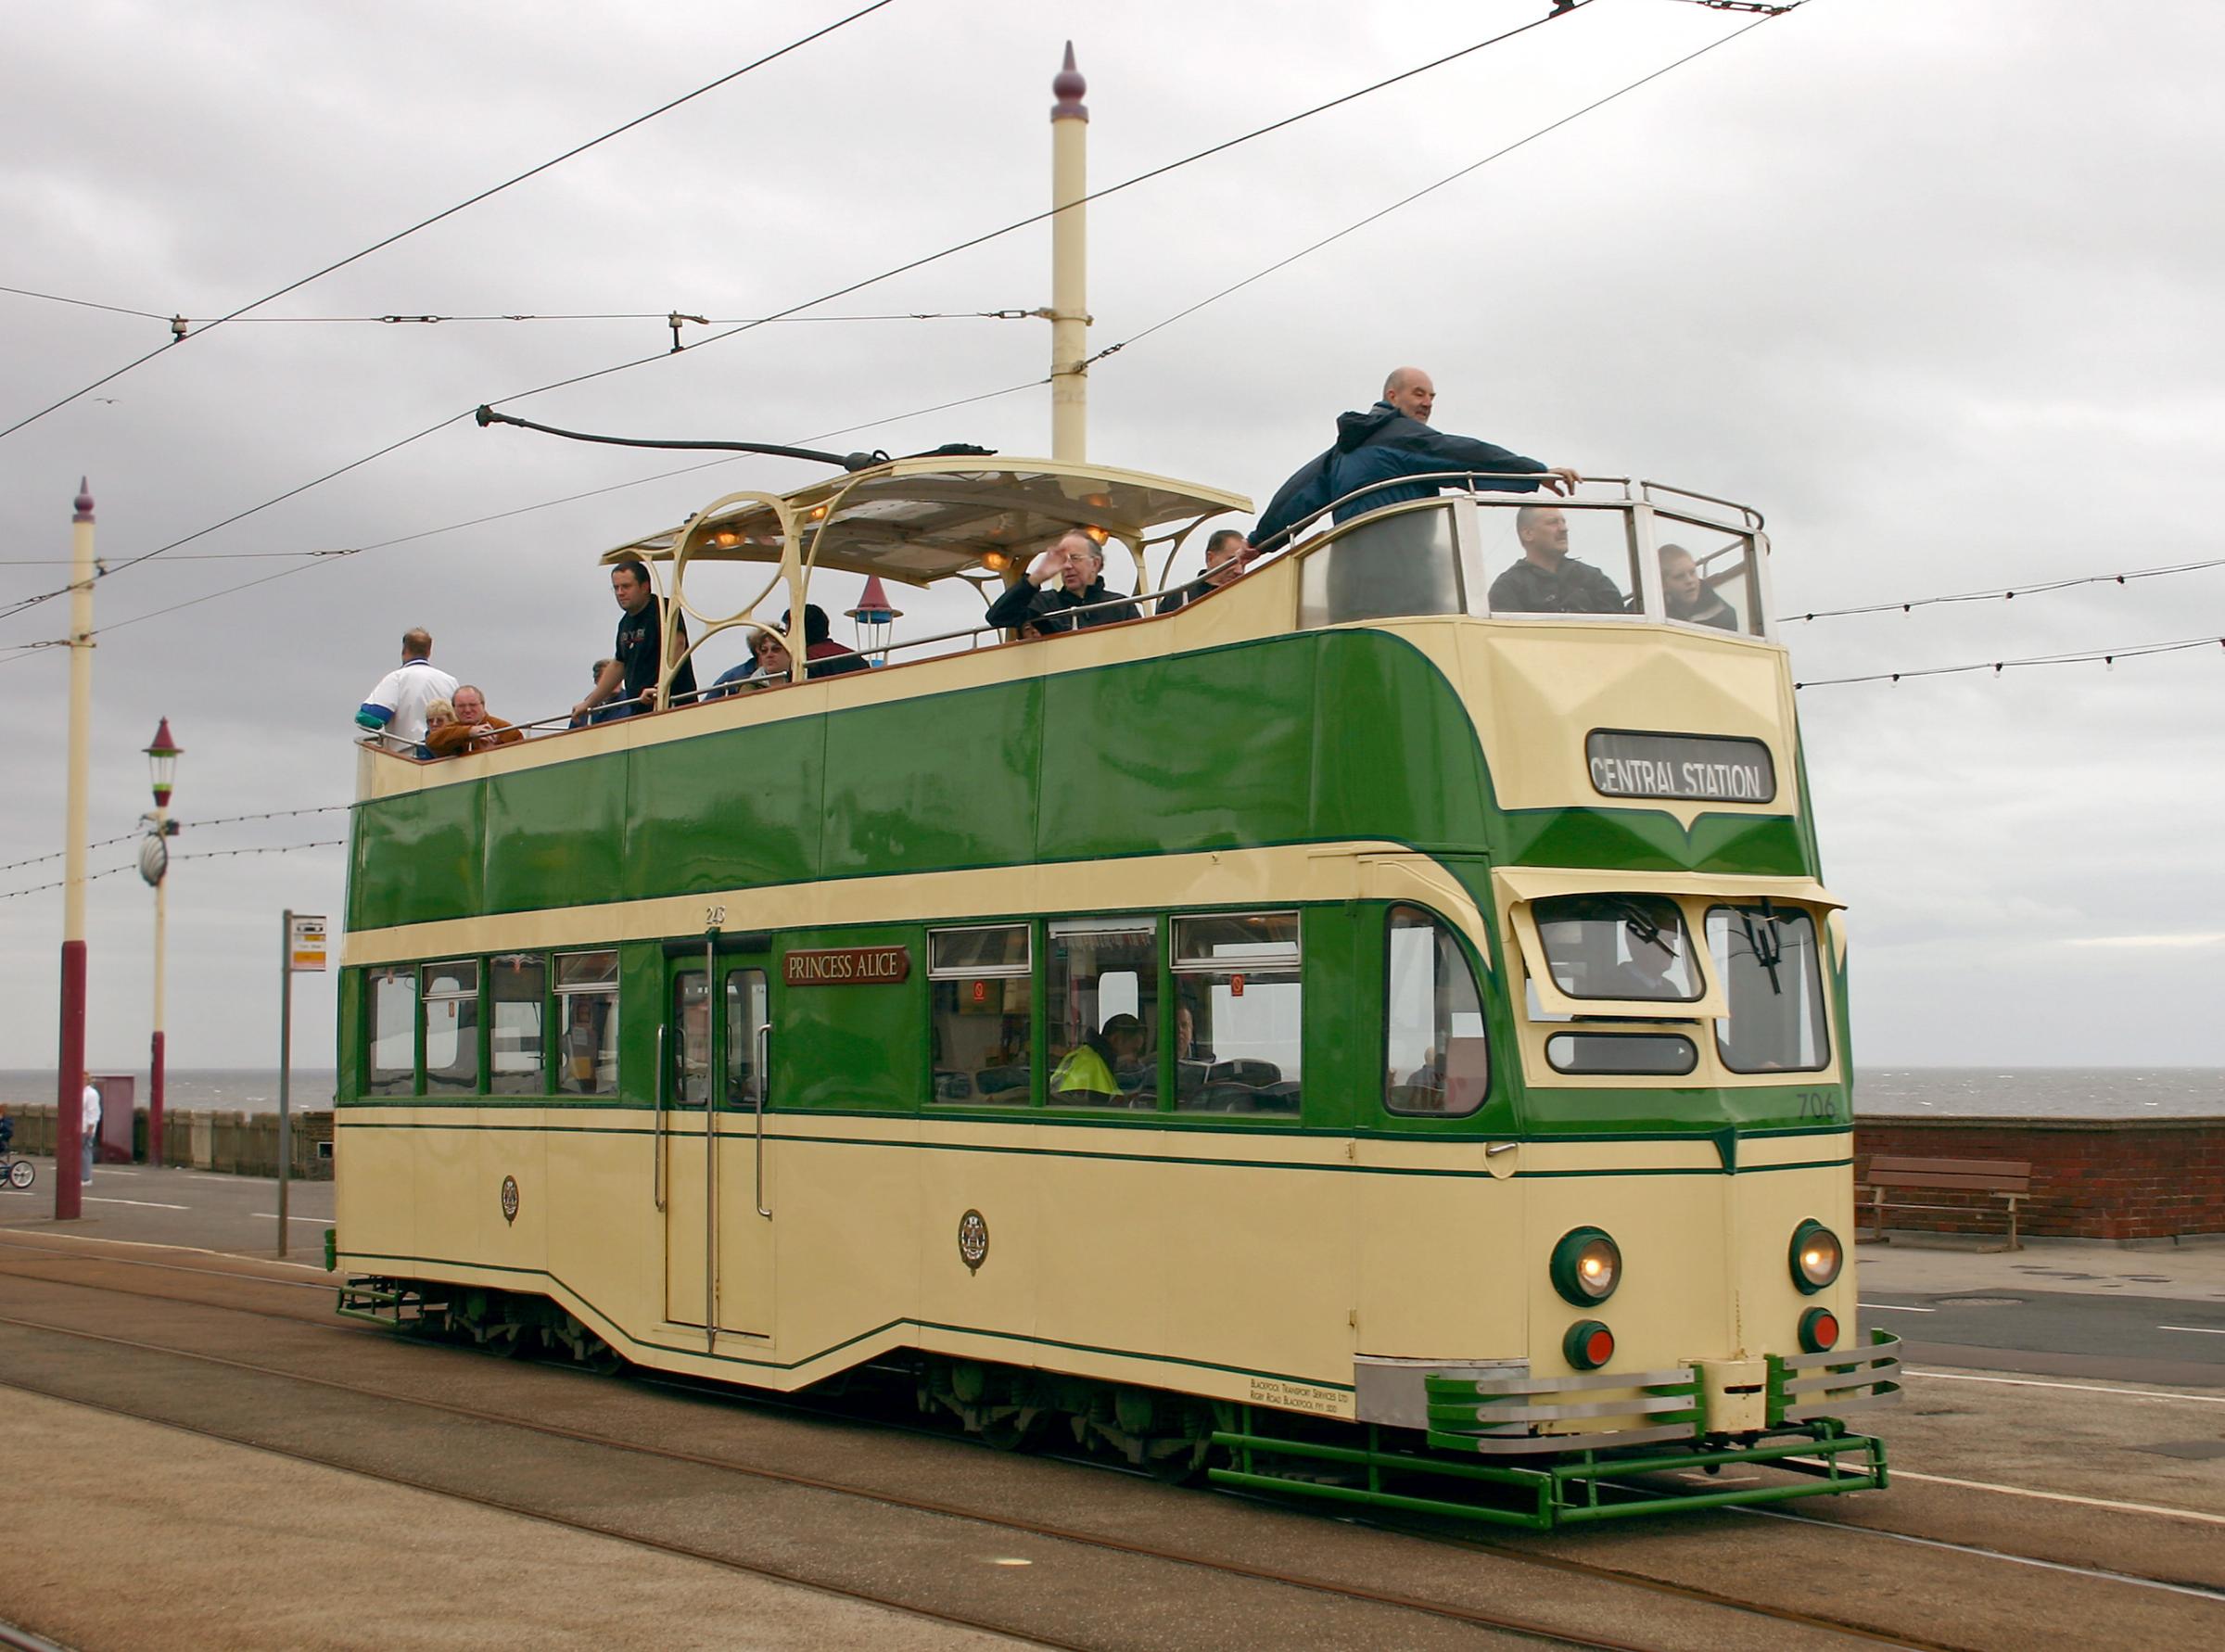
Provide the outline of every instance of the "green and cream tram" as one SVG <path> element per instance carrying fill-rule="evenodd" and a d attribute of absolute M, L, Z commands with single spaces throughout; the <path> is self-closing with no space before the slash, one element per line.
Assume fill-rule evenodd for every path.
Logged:
<path fill-rule="evenodd" d="M 791 682 L 430 764 L 365 748 L 353 828 L 340 1028 L 336 1257 L 347 1312 L 788 1392 L 868 1366 L 911 1373 L 922 1403 L 1002 1443 L 1050 1428 L 1137 1462 L 1292 1493 L 1531 1524 L 1882 1486 L 1883 1449 L 1838 1419 L 1896 1393 L 1894 1344 L 1856 1342 L 1843 926 L 1819 875 L 1786 655 L 1769 632 L 1765 535 L 1750 511 L 1659 485 L 1591 479 L 1567 502 L 1479 492 L 1390 505 L 1318 532 L 1172 614 L 1024 642 L 966 633 L 886 648 L 862 672 Z M 1154 477 L 1051 461 L 933 458 L 885 463 L 785 495 L 738 494 L 604 559 L 644 558 L 704 642 L 803 605 L 827 571 L 988 586 L 1078 526 L 1146 574 L 1243 499 Z M 1505 614 L 1490 597 L 1546 513 L 1625 599 L 1619 613 Z M 718 563 L 762 586 L 733 614 L 700 600 Z M 1697 569 L 1714 623 L 1682 622 L 1692 584 L 1672 546 Z M 1664 1473 L 1736 1462 L 1765 1466 L 1734 1483 Z"/>

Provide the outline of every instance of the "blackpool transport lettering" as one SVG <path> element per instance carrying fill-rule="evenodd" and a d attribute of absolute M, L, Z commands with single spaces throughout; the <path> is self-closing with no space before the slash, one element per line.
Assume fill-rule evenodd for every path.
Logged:
<path fill-rule="evenodd" d="M 909 978 L 910 959 L 908 947 L 892 947 L 791 950 L 784 959 L 784 981 L 788 986 L 885 985 L 901 983 Z"/>

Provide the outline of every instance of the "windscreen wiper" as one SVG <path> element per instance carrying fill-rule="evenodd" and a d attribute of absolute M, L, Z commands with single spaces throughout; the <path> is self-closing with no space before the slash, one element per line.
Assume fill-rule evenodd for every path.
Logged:
<path fill-rule="evenodd" d="M 1761 901 L 1759 915 L 1762 921 L 1762 929 L 1758 934 L 1754 921 L 1757 910 L 1742 907 L 1738 909 L 1743 928 L 1756 963 L 1768 973 L 1774 994 L 1781 996 L 1783 989 L 1778 971 L 1782 960 L 1783 947 L 1779 926 L 1780 921 L 1767 896 Z"/>

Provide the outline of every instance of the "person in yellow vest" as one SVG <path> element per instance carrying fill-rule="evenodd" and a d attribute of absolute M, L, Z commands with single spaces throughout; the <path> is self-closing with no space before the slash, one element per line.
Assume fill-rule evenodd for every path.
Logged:
<path fill-rule="evenodd" d="M 1060 1061 L 1049 1083 L 1053 1101 L 1062 1099 L 1081 1104 L 1096 1104 L 1123 1096 L 1123 1087 L 1115 1074 L 1122 1067 L 1135 1067 L 1145 1040 L 1142 1024 L 1135 1015 L 1124 1012 L 1112 1015 L 1100 1031 L 1088 1035 Z"/>

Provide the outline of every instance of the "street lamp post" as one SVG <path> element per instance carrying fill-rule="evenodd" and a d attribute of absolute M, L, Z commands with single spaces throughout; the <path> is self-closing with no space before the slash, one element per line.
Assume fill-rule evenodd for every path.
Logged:
<path fill-rule="evenodd" d="M 161 719 L 153 741 L 146 749 L 155 809 L 146 817 L 150 829 L 140 850 L 139 870 L 155 894 L 152 1029 L 150 1046 L 149 1097 L 147 1155 L 150 1165 L 160 1166 L 163 1163 L 166 1052 L 166 874 L 169 857 L 167 839 L 177 832 L 177 823 L 167 819 L 177 761 L 183 749 L 174 743 L 166 717 Z"/>
<path fill-rule="evenodd" d="M 60 959 L 55 1220 L 69 1222 L 82 1217 L 81 1155 L 85 1122 L 83 1106 L 87 964 L 84 921 L 93 651 L 94 587 L 96 577 L 94 503 L 87 483 L 82 479 L 73 515 L 69 646 L 70 651 L 69 738 L 67 763 L 63 937 Z"/>

